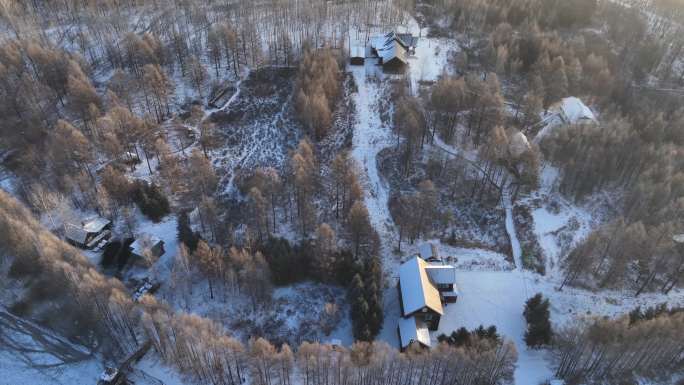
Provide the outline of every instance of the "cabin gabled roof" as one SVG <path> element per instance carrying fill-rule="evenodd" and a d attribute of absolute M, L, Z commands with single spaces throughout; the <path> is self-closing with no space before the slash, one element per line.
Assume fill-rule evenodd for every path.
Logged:
<path fill-rule="evenodd" d="M 595 116 L 591 110 L 577 97 L 568 97 L 561 100 L 555 107 L 561 114 L 566 123 L 573 124 L 583 121 L 597 122 Z"/>
<path fill-rule="evenodd" d="M 404 64 L 408 64 L 407 56 L 407 52 L 410 46 L 404 39 L 408 39 L 411 35 L 405 34 L 403 39 L 393 32 L 387 34 L 373 37 L 370 41 L 370 46 L 376 51 L 378 56 L 382 59 L 383 64 L 396 60 L 397 60 Z M 411 43 L 413 43 L 413 39 L 411 39 Z"/>
<path fill-rule="evenodd" d="M 388 63 L 394 60 L 397 60 L 404 64 L 408 63 L 406 56 L 406 52 L 405 48 L 400 45 L 395 39 L 387 45 L 382 48 L 377 50 L 378 54 L 382 59 L 383 64 Z"/>
<path fill-rule="evenodd" d="M 99 233 L 107 226 L 111 224 L 111 221 L 102 217 L 96 216 L 90 218 L 83 222 L 83 230 L 89 233 Z"/>
<path fill-rule="evenodd" d="M 430 281 L 426 269 L 427 263 L 418 257 L 413 257 L 400 266 L 399 273 L 400 288 L 404 313 L 404 315 L 409 315 L 426 307 L 441 315 L 443 314 L 443 310 L 439 293 L 435 287 Z"/>
<path fill-rule="evenodd" d="M 397 36 L 397 37 L 401 43 L 403 43 L 404 47 L 408 49 L 413 47 L 414 48 L 416 47 L 418 38 L 409 33 L 400 33 L 395 35 Z"/>
<path fill-rule="evenodd" d="M 65 227 L 65 236 L 67 239 L 77 243 L 81 245 L 85 245 L 88 234 L 83 228 L 84 227 L 69 223 Z"/>

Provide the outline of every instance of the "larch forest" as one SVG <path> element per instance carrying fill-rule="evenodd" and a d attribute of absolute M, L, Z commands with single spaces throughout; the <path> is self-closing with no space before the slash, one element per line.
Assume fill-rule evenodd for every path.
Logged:
<path fill-rule="evenodd" d="M 0 385 L 163 385 L 467 385 L 684 384 L 684 2 L 671 0 L 0 0 Z"/>

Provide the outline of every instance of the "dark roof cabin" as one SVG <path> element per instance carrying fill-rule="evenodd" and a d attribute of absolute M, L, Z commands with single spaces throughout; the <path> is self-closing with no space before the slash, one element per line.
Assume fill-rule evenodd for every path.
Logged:
<path fill-rule="evenodd" d="M 392 70 L 402 70 L 408 62 L 408 56 L 415 52 L 415 46 L 417 42 L 416 38 L 409 34 L 398 34 L 391 32 L 387 34 L 371 38 L 368 51 L 366 56 L 379 58 L 379 62 L 385 69 Z"/>
<path fill-rule="evenodd" d="M 418 39 L 418 38 L 410 34 L 406 33 L 402 34 L 395 34 L 398 39 L 398 40 L 409 52 L 410 53 L 415 53 L 415 49 L 417 45 Z"/>
<path fill-rule="evenodd" d="M 73 245 L 79 247 L 86 249 L 91 249 L 95 247 L 103 247 L 111 235 L 111 223 L 108 219 L 96 216 L 83 221 L 80 225 L 68 223 L 65 227 L 65 236 L 67 241 Z"/>
<path fill-rule="evenodd" d="M 116 368 L 106 367 L 104 371 L 103 371 L 97 384 L 100 385 L 117 385 L 125 381 L 125 376 L 123 376 L 121 372 Z"/>

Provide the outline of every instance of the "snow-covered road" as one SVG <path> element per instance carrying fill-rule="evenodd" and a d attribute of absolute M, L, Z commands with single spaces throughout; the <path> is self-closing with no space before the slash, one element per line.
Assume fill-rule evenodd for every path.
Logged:
<path fill-rule="evenodd" d="M 391 144 L 392 136 L 390 129 L 382 123 L 378 110 L 378 102 L 382 83 L 366 78 L 366 68 L 374 72 L 374 64 L 368 62 L 365 66 L 349 66 L 357 86 L 357 92 L 353 94 L 357 115 L 357 119 L 354 125 L 352 156 L 360 166 L 366 194 L 364 202 L 369 212 L 370 220 L 373 226 L 379 234 L 382 241 L 383 255 L 389 255 L 390 247 L 386 244 L 393 227 L 388 207 L 389 193 L 387 186 L 378 173 L 377 154 Z"/>

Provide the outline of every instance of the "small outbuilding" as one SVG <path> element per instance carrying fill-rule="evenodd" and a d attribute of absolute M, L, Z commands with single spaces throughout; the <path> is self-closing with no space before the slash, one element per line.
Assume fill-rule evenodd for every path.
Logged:
<path fill-rule="evenodd" d="M 152 236 L 145 234 L 134 241 L 130 246 L 131 256 L 132 256 L 140 260 L 146 260 L 150 257 L 155 259 L 161 257 L 165 252 L 164 245 L 164 241 Z"/>
<path fill-rule="evenodd" d="M 418 318 L 414 316 L 405 318 L 400 318 L 397 329 L 400 343 L 400 350 L 404 351 L 413 344 L 417 344 L 423 348 L 431 348 L 431 341 L 428 327 Z"/>
<path fill-rule="evenodd" d="M 429 262 L 436 261 L 440 261 L 441 259 L 439 255 L 439 251 L 437 246 L 432 243 L 426 242 L 418 245 L 418 255 L 424 260 Z"/>
<path fill-rule="evenodd" d="M 568 125 L 587 125 L 598 124 L 596 117 L 590 108 L 586 105 L 577 97 L 567 97 L 552 105 L 542 116 L 542 121 L 543 127 L 533 139 L 534 143 L 539 144 L 543 138 L 561 127 Z"/>
<path fill-rule="evenodd" d="M 125 379 L 121 372 L 117 368 L 107 367 L 101 374 L 97 384 L 100 385 L 117 385 L 125 381 Z"/>
<path fill-rule="evenodd" d="M 365 61 L 365 51 L 364 47 L 357 46 L 353 46 L 351 47 L 350 48 L 350 64 L 353 65 L 364 65 Z"/>
<path fill-rule="evenodd" d="M 342 341 L 339 339 L 332 339 L 328 341 L 325 344 L 329 345 L 333 350 L 338 350 L 343 347 Z"/>

